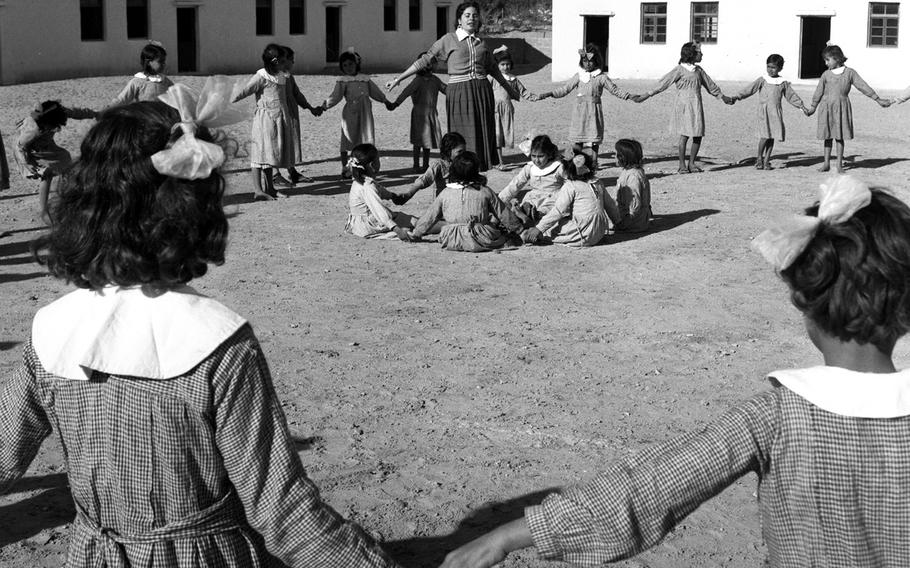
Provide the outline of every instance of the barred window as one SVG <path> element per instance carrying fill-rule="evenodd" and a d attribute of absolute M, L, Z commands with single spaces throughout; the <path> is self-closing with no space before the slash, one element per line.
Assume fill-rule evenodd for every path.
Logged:
<path fill-rule="evenodd" d="M 306 17 L 305 4 L 305 0 L 289 0 L 289 35 L 300 35 L 305 34 L 305 21 Z"/>
<path fill-rule="evenodd" d="M 718 26 L 719 2 L 692 2 L 691 7 L 691 38 L 702 43 L 716 44 L 718 40 Z"/>
<path fill-rule="evenodd" d="M 397 31 L 397 0 L 384 0 L 383 11 L 383 31 Z"/>
<path fill-rule="evenodd" d="M 641 28 L 640 43 L 666 44 L 667 16 L 667 2 L 660 3 L 641 3 Z"/>
<path fill-rule="evenodd" d="M 887 47 L 898 47 L 898 41 L 899 3 L 895 2 L 869 2 L 869 19 L 868 46 Z"/>
<path fill-rule="evenodd" d="M 256 0 L 255 9 L 255 30 L 257 36 L 273 35 L 273 4 L 272 0 Z"/>
<path fill-rule="evenodd" d="M 149 13 L 148 0 L 127 0 L 126 7 L 127 39 L 144 39 L 149 37 L 148 29 L 149 27 Z"/>
<path fill-rule="evenodd" d="M 80 19 L 81 41 L 99 41 L 104 40 L 104 9 L 102 0 L 80 0 Z"/>

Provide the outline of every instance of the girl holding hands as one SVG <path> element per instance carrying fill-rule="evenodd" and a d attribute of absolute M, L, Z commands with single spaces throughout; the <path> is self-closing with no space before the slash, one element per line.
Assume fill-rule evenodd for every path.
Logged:
<path fill-rule="evenodd" d="M 446 85 L 433 72 L 433 68 L 429 67 L 418 72 L 412 81 L 404 88 L 395 101 L 386 103 L 388 110 L 393 111 L 406 99 L 410 96 L 412 103 L 410 130 L 410 140 L 413 146 L 413 169 L 415 173 L 421 173 L 428 169 L 430 150 L 439 147 L 442 134 L 442 128 L 439 121 L 437 108 L 438 94 L 446 94 Z M 420 159 L 422 153 L 422 169 Z"/>
<path fill-rule="evenodd" d="M 880 97 L 860 76 L 855 70 L 844 65 L 847 59 L 838 45 L 828 45 L 823 49 L 822 54 L 827 70 L 822 74 L 812 100 L 812 105 L 806 114 L 810 115 L 818 110 L 817 138 L 824 141 L 824 161 L 819 171 L 826 172 L 830 170 L 832 139 L 837 142 L 836 157 L 836 168 L 838 172 L 843 173 L 844 141 L 853 139 L 854 133 L 852 114 L 852 107 L 849 97 L 850 88 L 855 86 L 860 92 L 876 101 L 882 107 L 889 107 L 892 101 Z"/>
<path fill-rule="evenodd" d="M 695 42 L 687 42 L 681 47 L 679 64 L 665 75 L 654 89 L 644 94 L 632 97 L 633 101 L 640 103 L 655 95 L 664 91 L 672 85 L 676 85 L 676 97 L 671 127 L 678 135 L 679 166 L 678 173 L 695 173 L 703 171 L 695 164 L 705 130 L 705 123 L 701 89 L 706 89 L 709 93 L 727 104 L 733 104 L 733 100 L 722 93 L 720 89 L 698 64 L 703 59 L 701 45 Z M 691 152 L 686 163 L 686 154 L 689 138 L 692 140 Z"/>

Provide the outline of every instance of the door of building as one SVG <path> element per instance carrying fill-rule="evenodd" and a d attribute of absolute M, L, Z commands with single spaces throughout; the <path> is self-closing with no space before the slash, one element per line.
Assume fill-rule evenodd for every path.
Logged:
<path fill-rule="evenodd" d="M 610 16 L 584 16 L 584 45 L 592 43 L 598 46 L 604 61 L 604 71 L 609 71 L 609 59 L 608 55 L 609 43 L 609 32 Z"/>
<path fill-rule="evenodd" d="M 830 39 L 831 25 L 831 16 L 801 16 L 801 33 L 799 78 L 806 79 L 819 78 L 826 69 L 821 53 Z"/>
<path fill-rule="evenodd" d="M 441 37 L 453 29 L 453 22 L 449 22 L 449 6 L 436 6 L 436 33 L 437 39 Z"/>
<path fill-rule="evenodd" d="M 177 23 L 177 69 L 178 73 L 193 73 L 198 71 L 197 21 L 197 7 L 179 7 L 176 9 Z"/>

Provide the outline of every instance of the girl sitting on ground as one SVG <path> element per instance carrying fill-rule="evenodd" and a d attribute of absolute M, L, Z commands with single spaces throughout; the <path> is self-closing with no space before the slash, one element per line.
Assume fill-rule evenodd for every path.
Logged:
<path fill-rule="evenodd" d="M 364 238 L 398 238 L 405 241 L 410 240 L 407 229 L 412 228 L 415 217 L 403 213 L 390 211 L 380 200 L 391 199 L 393 194 L 376 182 L 374 178 L 380 169 L 380 159 L 378 149 L 371 144 L 361 144 L 353 148 L 347 164 L 353 178 L 349 199 L 350 214 L 345 227 L 345 232 Z"/>
<path fill-rule="evenodd" d="M 523 516 L 459 548 L 448 556 L 442 568 L 485 568 L 500 562 L 512 551 L 534 545 L 542 558 L 594 566 L 633 556 L 657 544 L 700 505 L 749 473 L 757 473 L 759 502 L 769 566 L 905 566 L 910 554 L 904 515 L 910 508 L 910 473 L 906 457 L 910 451 L 910 370 L 896 371 L 892 355 L 896 341 L 910 330 L 910 206 L 890 193 L 845 176 L 823 184 L 819 203 L 788 225 L 759 234 L 753 245 L 771 262 L 790 289 L 790 299 L 803 316 L 808 337 L 821 353 L 825 364 L 770 372 L 770 388 L 733 407 L 717 420 L 689 434 L 652 447 L 614 465 L 583 486 L 548 495 L 540 505 L 526 508 Z"/>
<path fill-rule="evenodd" d="M 464 151 L 453 160 L 449 174 L 449 182 L 417 223 L 411 235 L 416 240 L 427 234 L 439 233 L 439 242 L 444 249 L 455 251 L 482 252 L 500 248 L 509 241 L 500 226 L 508 232 L 517 233 L 523 228 L 521 222 L 486 184 L 486 178 L 480 174 L 481 161 L 474 152 Z"/>
<path fill-rule="evenodd" d="M 535 226 L 526 230 L 522 235 L 522 239 L 525 243 L 534 244 L 544 240 L 575 247 L 592 246 L 600 242 L 608 230 L 611 218 L 615 223 L 618 216 L 618 211 L 615 203 L 600 180 L 595 179 L 594 170 L 596 161 L 593 149 L 584 148 L 579 150 L 572 150 L 565 165 L 566 182 L 557 193 L 553 207 Z"/>
<path fill-rule="evenodd" d="M 422 175 L 416 178 L 404 192 L 395 192 L 391 200 L 398 205 L 403 205 L 420 190 L 427 187 L 434 186 L 434 197 L 438 195 L 444 188 L 447 182 L 450 167 L 453 159 L 466 150 L 466 143 L 464 137 L 456 132 L 449 132 L 443 136 L 440 145 L 440 159 L 434 160 Z"/>
<path fill-rule="evenodd" d="M 649 181 L 643 169 L 643 152 L 641 144 L 637 140 L 627 139 L 620 139 L 615 144 L 615 153 L 618 166 L 622 168 L 617 181 L 616 201 L 619 216 L 614 225 L 615 231 L 639 232 L 648 230 L 652 214 L 651 207 L 651 194 Z"/>
<path fill-rule="evenodd" d="M 558 148 L 547 135 L 538 135 L 532 139 L 530 147 L 530 160 L 513 178 L 499 194 L 500 199 L 511 206 L 513 211 L 522 221 L 526 227 L 531 227 L 550 211 L 555 201 L 556 192 L 564 185 L 566 178 Z"/>

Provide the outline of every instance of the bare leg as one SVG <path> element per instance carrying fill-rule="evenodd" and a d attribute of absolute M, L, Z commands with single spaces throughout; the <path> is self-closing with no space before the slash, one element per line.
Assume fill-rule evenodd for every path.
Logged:
<path fill-rule="evenodd" d="M 688 142 L 688 137 L 683 135 L 679 137 L 678 147 L 679 163 L 678 173 L 687 173 L 689 172 L 688 168 L 686 164 L 686 149 Z"/>
<path fill-rule="evenodd" d="M 252 167 L 251 172 L 253 183 L 253 196 L 254 200 L 273 200 L 272 196 L 262 190 L 262 169 L 257 167 Z"/>
<path fill-rule="evenodd" d="M 696 166 L 696 162 L 701 143 L 702 137 L 693 137 L 692 140 L 691 152 L 689 156 L 688 169 L 691 172 L 701 172 L 702 170 Z"/>
<path fill-rule="evenodd" d="M 430 148 L 422 148 L 422 170 L 426 170 L 429 166 Z"/>
<path fill-rule="evenodd" d="M 824 150 L 823 165 L 818 169 L 822 172 L 826 172 L 830 170 L 830 164 L 832 145 L 832 139 L 824 139 Z"/>
<path fill-rule="evenodd" d="M 838 173 L 844 173 L 843 161 L 844 149 L 844 140 L 838 139 L 836 142 L 836 165 Z"/>
<path fill-rule="evenodd" d="M 343 179 L 351 179 L 351 174 L 350 170 L 347 165 L 348 159 L 348 152 L 344 151 L 340 151 L 340 159 L 342 167 L 342 173 L 341 175 Z"/>
<path fill-rule="evenodd" d="M 496 168 L 501 171 L 506 171 L 507 168 L 505 164 L 501 147 L 497 147 L 497 154 L 499 163 L 497 164 Z"/>
<path fill-rule="evenodd" d="M 272 174 L 272 168 L 268 167 L 262 169 L 263 173 L 263 178 L 265 182 L 264 192 L 269 195 L 277 195 L 277 197 L 286 198 L 287 196 L 285 193 L 276 191 L 273 181 Z"/>
<path fill-rule="evenodd" d="M 774 144 L 774 138 L 768 138 L 765 146 L 764 167 L 765 170 L 772 170 L 773 168 L 771 164 L 771 155 L 773 150 Z"/>
<path fill-rule="evenodd" d="M 420 164 L 419 160 L 420 156 L 420 147 L 416 145 L 413 145 L 412 150 L 413 164 L 413 168 L 414 172 L 420 172 L 419 168 Z"/>
<path fill-rule="evenodd" d="M 38 213 L 42 221 L 47 222 L 49 221 L 48 214 L 48 203 L 51 184 L 54 176 L 51 174 L 46 174 L 40 181 L 38 193 L 39 205 Z"/>
<path fill-rule="evenodd" d="M 764 155 L 765 147 L 767 140 L 766 138 L 759 138 L 755 168 L 758 169 L 764 169 Z"/>
<path fill-rule="evenodd" d="M 594 168 L 595 170 L 599 169 L 599 150 L 600 144 L 596 143 L 592 143 L 591 147 L 594 155 Z"/>

